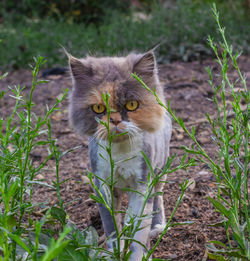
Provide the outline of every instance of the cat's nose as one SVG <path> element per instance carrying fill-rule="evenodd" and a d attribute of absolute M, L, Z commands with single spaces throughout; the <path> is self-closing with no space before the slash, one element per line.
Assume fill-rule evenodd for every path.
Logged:
<path fill-rule="evenodd" d="M 117 126 L 120 122 L 121 124 L 121 120 L 117 119 L 112 119 L 114 118 L 110 117 L 110 122 L 115 125 Z"/>

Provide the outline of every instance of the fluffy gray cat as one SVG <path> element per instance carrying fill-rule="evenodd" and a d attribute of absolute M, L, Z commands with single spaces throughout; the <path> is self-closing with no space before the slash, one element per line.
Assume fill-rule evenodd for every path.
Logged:
<path fill-rule="evenodd" d="M 110 131 L 118 134 L 127 133 L 114 139 L 112 146 L 112 156 L 115 163 L 114 172 L 115 189 L 114 193 L 115 211 L 121 211 L 121 197 L 124 192 L 121 188 L 128 188 L 144 194 L 147 188 L 146 182 L 149 170 L 141 152 L 144 151 L 157 174 L 164 166 L 169 154 L 169 145 L 171 134 L 171 121 L 169 116 L 157 102 L 152 94 L 141 87 L 139 82 L 132 77 L 130 73 L 135 73 L 140 76 L 149 88 L 155 89 L 160 99 L 164 101 L 163 89 L 159 82 L 154 54 L 151 51 L 143 54 L 136 54 L 132 53 L 125 57 L 105 57 L 101 58 L 91 57 L 84 59 L 77 59 L 69 54 L 69 64 L 73 83 L 73 87 L 70 100 L 70 109 L 69 116 L 71 124 L 79 134 L 89 136 L 89 152 L 92 172 L 101 179 L 95 178 L 95 184 L 105 197 L 104 187 L 102 180 L 108 180 L 110 176 L 110 168 L 107 152 L 103 147 L 108 145 L 108 138 L 107 129 L 97 121 L 96 117 L 105 122 L 107 118 L 106 107 L 101 95 L 107 92 L 110 94 L 109 105 L 112 109 L 109 120 Z M 165 226 L 165 215 L 162 195 L 158 195 L 147 201 L 143 215 L 155 213 L 152 218 L 143 219 L 140 225 L 141 229 L 135 233 L 134 239 L 149 247 L 150 237 L 160 233 Z M 138 193 L 128 192 L 128 211 L 130 215 L 139 216 L 142 210 L 144 197 Z M 110 214 L 103 204 L 99 204 L 99 209 L 105 233 L 107 237 L 114 234 L 114 224 Z M 130 247 L 132 254 L 129 260 L 136 261 L 141 261 L 146 249 L 134 241 Z M 163 183 L 159 182 L 154 188 L 154 192 L 162 192 Z M 119 212 L 115 217 L 120 230 L 122 222 Z M 112 251 L 112 235 L 107 244 L 107 248 Z"/>

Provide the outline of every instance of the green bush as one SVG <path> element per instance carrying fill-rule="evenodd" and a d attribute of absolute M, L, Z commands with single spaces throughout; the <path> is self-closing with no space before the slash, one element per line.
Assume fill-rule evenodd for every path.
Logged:
<path fill-rule="evenodd" d="M 97 24 L 101 23 L 107 11 L 115 9 L 121 12 L 127 11 L 130 5 L 130 1 L 108 0 L 80 0 L 76 1 L 64 0 L 53 0 L 49 1 L 43 0 L 2 0 L 0 6 L 0 10 L 2 10 L 2 15 L 11 15 L 16 21 L 20 20 L 23 15 L 30 18 L 41 18 L 39 19 L 49 18 L 66 21 L 70 23 L 75 22 L 82 22 L 88 24 L 92 23 Z"/>
<path fill-rule="evenodd" d="M 152 5 L 149 13 L 142 10 L 145 18 L 141 19 L 137 12 L 122 13 L 117 10 L 109 11 L 108 15 L 104 16 L 102 21 L 99 25 L 80 23 L 69 23 L 64 19 L 57 21 L 49 17 L 42 19 L 38 19 L 23 17 L 16 21 L 9 17 L 4 17 L 3 22 L 0 26 L 0 37 L 3 41 L 0 50 L 0 67 L 17 68 L 28 65 L 31 61 L 31 57 L 39 55 L 47 57 L 49 67 L 60 65 L 66 65 L 65 55 L 61 51 L 61 44 L 73 55 L 81 57 L 87 54 L 102 55 L 121 55 L 133 51 L 144 52 L 160 44 L 159 52 L 160 62 L 167 62 L 175 60 L 179 60 L 188 61 L 202 58 L 213 54 L 206 44 L 206 38 L 208 34 L 212 34 L 218 40 L 218 35 L 215 22 L 211 17 L 210 12 L 211 5 L 209 3 L 189 0 L 168 1 L 163 5 Z M 234 1 L 233 4 L 227 2 L 221 1 L 218 7 L 221 12 L 223 20 L 223 24 L 228 28 L 227 32 L 235 48 L 243 50 L 245 54 L 250 53 L 250 41 L 249 37 L 250 25 L 248 18 L 243 15 L 245 9 L 240 5 L 241 1 Z"/>
<path fill-rule="evenodd" d="M 5 119 L 0 118 L 0 200 L 0 261 L 4 256 L 4 260 L 15 260 L 21 256 L 26 252 L 36 260 L 39 252 L 39 237 L 42 231 L 42 227 L 51 211 L 50 209 L 41 221 L 36 221 L 31 219 L 31 214 L 37 204 L 31 201 L 33 190 L 33 184 L 37 184 L 48 186 L 50 185 L 36 180 L 36 176 L 41 169 L 45 166 L 46 162 L 54 156 L 58 159 L 55 153 L 56 148 L 54 144 L 56 142 L 51 139 L 51 131 L 49 118 L 52 112 L 56 110 L 58 104 L 65 98 L 66 93 L 63 95 L 61 100 L 57 100 L 56 104 L 52 108 L 48 108 L 45 117 L 37 117 L 32 112 L 33 107 L 32 98 L 36 86 L 45 82 L 37 79 L 39 68 L 44 62 L 43 57 L 38 57 L 36 64 L 32 71 L 33 77 L 33 81 L 29 96 L 27 99 L 23 97 L 22 92 L 25 87 L 21 88 L 19 85 L 12 88 L 9 87 L 13 97 L 16 101 L 12 114 Z M 35 148 L 48 145 L 52 151 L 40 165 L 36 167 L 32 164 L 32 160 L 30 154 Z M 49 250 L 58 251 L 69 242 L 66 241 L 62 242 L 65 237 L 69 232 L 67 228 L 61 235 L 59 240 L 51 245 Z M 28 224 L 24 224 L 23 219 L 26 214 L 29 220 Z M 33 226 L 33 236 L 28 231 L 31 226 Z M 0 99 L 4 97 L 5 92 L 0 92 Z M 46 133 L 48 139 L 44 139 L 43 134 Z M 31 240 L 27 235 L 28 233 L 32 238 Z M 59 182 L 55 187 L 59 188 Z M 26 234 L 25 238 L 22 234 Z M 47 258 L 46 260 L 52 260 Z"/>

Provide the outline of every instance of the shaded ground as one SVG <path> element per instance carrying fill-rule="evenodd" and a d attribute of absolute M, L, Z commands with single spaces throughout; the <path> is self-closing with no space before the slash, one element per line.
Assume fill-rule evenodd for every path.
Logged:
<path fill-rule="evenodd" d="M 165 187 L 164 193 L 166 216 L 170 216 L 180 192 L 179 184 L 186 179 L 190 179 L 195 182 L 187 192 L 174 218 L 174 222 L 194 221 L 194 225 L 176 227 L 167 232 L 155 253 L 154 257 L 175 260 L 208 260 L 205 251 L 205 243 L 209 240 L 219 240 L 226 242 L 225 231 L 220 228 L 212 228 L 207 226 L 222 219 L 205 197 L 210 196 L 215 196 L 216 185 L 213 176 L 205 165 L 191 168 L 187 172 L 179 171 L 168 176 L 168 183 Z M 215 109 L 210 99 L 212 95 L 211 89 L 207 82 L 208 76 L 205 70 L 205 66 L 212 66 L 215 76 L 219 69 L 215 62 L 208 60 L 200 64 L 199 62 L 185 63 L 176 62 L 169 65 L 160 67 L 160 74 L 161 82 L 165 87 L 166 99 L 170 100 L 172 107 L 175 111 L 177 116 L 181 116 L 187 126 L 195 126 L 200 142 L 210 155 L 215 155 L 215 147 L 210 138 L 210 131 L 205 117 L 205 113 L 215 114 Z M 62 103 L 62 110 L 53 114 L 52 119 L 52 127 L 53 133 L 61 152 L 82 144 L 82 148 L 67 154 L 62 160 L 60 166 L 60 180 L 70 179 L 62 185 L 61 194 L 67 212 L 70 218 L 81 228 L 91 225 L 95 227 L 101 236 L 103 232 L 100 218 L 96 204 L 88 197 L 92 190 L 86 177 L 86 173 L 89 161 L 87 139 L 81 139 L 73 133 L 68 124 L 67 111 L 68 100 Z M 65 88 L 71 88 L 71 81 L 67 75 L 52 75 L 47 77 L 50 82 L 37 88 L 34 93 L 35 111 L 38 115 L 45 111 L 45 104 L 52 105 Z M 6 79 L 0 82 L 0 90 L 6 90 L 8 85 L 19 84 L 27 86 L 26 94 L 31 86 L 31 72 L 26 70 L 20 70 L 9 74 Z M 192 144 L 178 127 L 174 126 L 171 148 L 171 154 L 176 153 L 180 158 L 183 153 L 179 146 Z M 56 192 L 45 187 L 35 187 L 34 202 L 47 201 L 50 205 L 57 204 Z M 44 181 L 50 184 L 56 180 L 55 163 L 51 160 L 46 169 L 37 176 L 38 180 Z M 0 100 L 0 116 L 5 117 L 10 114 L 15 100 L 6 94 L 4 99 Z M 250 78 L 250 57 L 241 57 L 239 63 L 242 70 L 247 73 L 248 79 Z M 32 155 L 34 162 L 39 162 L 46 157 L 46 151 L 35 150 Z M 235 80 L 237 75 L 233 72 L 230 76 Z M 153 244 L 157 239 L 152 239 Z"/>

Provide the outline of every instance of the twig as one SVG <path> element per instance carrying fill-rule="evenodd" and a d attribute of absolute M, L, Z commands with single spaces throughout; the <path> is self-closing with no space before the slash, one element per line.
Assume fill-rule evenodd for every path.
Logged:
<path fill-rule="evenodd" d="M 187 122 L 184 124 L 187 126 L 191 126 L 200 124 L 204 123 L 208 123 L 208 119 L 205 117 L 200 119 L 199 119 L 195 121 Z M 231 117 L 236 114 L 232 111 L 227 114 L 227 118 Z M 219 115 L 213 115 L 211 118 L 211 120 L 213 120 L 217 118 L 218 116 Z M 179 131 L 183 129 L 180 127 L 175 129 L 177 129 Z M 221 117 L 223 117 L 223 113 L 219 116 Z"/>

